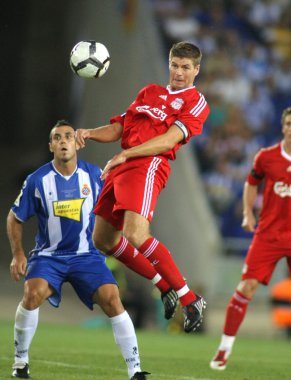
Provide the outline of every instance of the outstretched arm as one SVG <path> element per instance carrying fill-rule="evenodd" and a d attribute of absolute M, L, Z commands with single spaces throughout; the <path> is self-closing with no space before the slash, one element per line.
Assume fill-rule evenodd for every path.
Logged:
<path fill-rule="evenodd" d="M 10 243 L 13 258 L 10 265 L 10 272 L 11 276 L 15 281 L 19 281 L 21 276 L 24 276 L 26 271 L 27 261 L 22 244 L 22 230 L 23 232 L 22 223 L 18 220 L 17 220 L 13 212 L 10 211 L 7 218 L 7 232 Z"/>
<path fill-rule="evenodd" d="M 85 147 L 85 141 L 88 139 L 93 140 L 99 142 L 113 142 L 118 140 L 121 138 L 123 126 L 119 123 L 117 122 L 115 123 L 99 127 L 92 129 L 77 129 L 76 134 L 76 141 L 77 143 L 80 147 L 81 148 Z"/>
<path fill-rule="evenodd" d="M 107 163 L 105 167 L 101 178 L 104 179 L 109 172 L 115 167 L 125 162 L 127 159 L 139 157 L 154 156 L 161 154 L 171 149 L 178 143 L 184 139 L 184 133 L 175 124 L 170 127 L 166 133 L 155 137 L 141 144 L 131 148 L 124 150 L 120 153 L 116 155 Z"/>
<path fill-rule="evenodd" d="M 258 191 L 258 186 L 249 184 L 248 182 L 245 182 L 243 196 L 243 217 L 242 226 L 245 231 L 250 232 L 254 232 L 255 230 L 256 222 L 256 218 L 253 210 Z"/>

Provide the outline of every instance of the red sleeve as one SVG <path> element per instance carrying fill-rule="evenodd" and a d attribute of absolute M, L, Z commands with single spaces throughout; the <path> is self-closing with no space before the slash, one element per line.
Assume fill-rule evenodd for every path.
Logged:
<path fill-rule="evenodd" d="M 123 127 L 124 123 L 124 121 L 125 113 L 121 115 L 117 115 L 110 118 L 110 124 L 112 124 L 116 122 L 120 123 Z"/>
<path fill-rule="evenodd" d="M 187 133 L 184 133 L 185 137 L 184 143 L 187 143 L 190 139 L 192 137 L 196 135 L 200 135 L 203 130 L 203 125 L 207 118 L 210 112 L 210 108 L 204 97 L 201 93 L 197 92 L 197 97 L 194 102 L 192 101 L 187 105 L 183 111 L 178 117 L 178 123 L 182 123 L 181 125 L 185 126 Z"/>
<path fill-rule="evenodd" d="M 253 166 L 251 171 L 248 175 L 247 177 L 247 181 L 250 185 L 254 185 L 255 186 L 260 184 L 264 177 L 265 176 L 263 168 L 263 155 L 262 150 L 258 152 L 254 159 Z"/>

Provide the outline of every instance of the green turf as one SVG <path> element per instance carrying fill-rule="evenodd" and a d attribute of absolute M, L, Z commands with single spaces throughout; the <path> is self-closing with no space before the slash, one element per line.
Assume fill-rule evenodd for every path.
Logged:
<path fill-rule="evenodd" d="M 221 372 L 214 371 L 209 368 L 209 362 L 217 346 L 219 339 L 201 334 L 187 334 L 173 335 L 165 332 L 155 331 L 138 331 L 139 346 L 142 360 L 143 369 L 152 373 L 148 380 L 212 380 L 216 379 L 231 380 L 291 380 L 291 355 L 290 342 L 284 340 L 254 339 L 239 338 L 236 343 L 228 369 Z M 110 328 L 87 328 L 76 326 L 51 325 L 40 323 L 30 351 L 32 380 L 124 380 L 128 379 L 125 365 L 114 342 L 113 336 Z M 0 379 L 9 379 L 11 375 L 11 366 L 13 358 L 13 326 L 11 322 L 0 322 Z"/>

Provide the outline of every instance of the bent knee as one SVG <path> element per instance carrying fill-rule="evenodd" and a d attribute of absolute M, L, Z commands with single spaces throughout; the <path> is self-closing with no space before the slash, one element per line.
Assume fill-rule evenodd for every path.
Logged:
<path fill-rule="evenodd" d="M 94 239 L 93 237 L 93 241 L 94 247 L 102 253 L 105 254 L 106 254 L 108 250 L 109 251 L 106 247 L 106 245 L 102 243 L 102 242 L 97 239 Z"/>
<path fill-rule="evenodd" d="M 28 280 L 25 284 L 24 290 L 24 294 L 22 302 L 23 307 L 27 309 L 28 310 L 32 310 L 40 306 L 52 293 L 52 291 L 49 286 L 47 282 L 48 281 L 37 279 L 30 279 L 32 280 Z"/>
<path fill-rule="evenodd" d="M 23 307 L 28 310 L 32 310 L 38 307 L 42 304 L 45 299 L 45 297 L 43 293 L 38 291 L 37 289 L 31 289 L 27 291 L 24 294 L 22 302 Z"/>
<path fill-rule="evenodd" d="M 97 291 L 97 299 L 92 298 L 96 303 L 96 301 L 106 314 L 110 317 L 112 317 L 121 314 L 124 310 L 124 308 L 120 298 L 118 287 L 116 285 L 108 284 L 103 286 Z"/>
<path fill-rule="evenodd" d="M 258 280 L 254 279 L 245 279 L 240 282 L 237 288 L 237 290 L 241 293 L 247 298 L 251 299 L 256 291 L 257 288 L 259 283 Z"/>
<path fill-rule="evenodd" d="M 98 233 L 99 232 L 94 232 L 92 237 L 93 243 L 96 249 L 97 249 L 102 252 L 100 253 L 106 254 L 116 245 L 116 241 L 109 239 L 105 239 L 103 235 Z"/>
<path fill-rule="evenodd" d="M 138 249 L 150 236 L 148 233 L 141 233 L 141 231 L 135 230 L 126 230 L 125 228 L 124 233 L 125 238 L 129 241 L 129 242 L 132 246 Z"/>
<path fill-rule="evenodd" d="M 106 302 L 108 307 L 112 310 L 114 310 L 114 312 L 119 313 L 120 309 L 120 307 L 123 307 L 122 304 L 120 297 L 118 292 L 115 293 L 110 295 L 107 300 Z"/>

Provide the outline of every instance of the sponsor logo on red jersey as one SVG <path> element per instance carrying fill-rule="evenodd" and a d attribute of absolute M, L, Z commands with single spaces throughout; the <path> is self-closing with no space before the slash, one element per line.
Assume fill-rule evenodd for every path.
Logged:
<path fill-rule="evenodd" d="M 274 183 L 274 192 L 278 195 L 283 198 L 289 196 L 291 196 L 291 185 L 285 184 L 285 183 L 281 181 Z"/>
<path fill-rule="evenodd" d="M 166 119 L 167 115 L 167 114 L 158 108 L 156 107 L 151 107 L 147 105 L 142 105 L 144 106 L 140 106 L 136 107 L 136 109 L 138 112 L 142 112 L 147 113 L 152 116 L 152 117 L 160 120 L 163 121 Z"/>

